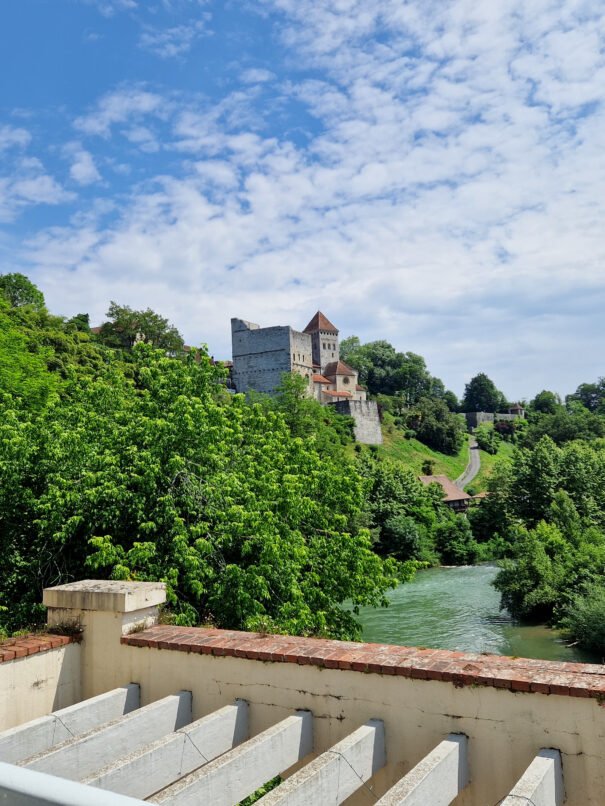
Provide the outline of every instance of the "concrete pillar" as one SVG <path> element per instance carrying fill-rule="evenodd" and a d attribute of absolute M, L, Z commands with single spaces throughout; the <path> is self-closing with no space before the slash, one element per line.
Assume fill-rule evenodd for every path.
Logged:
<path fill-rule="evenodd" d="M 44 752 L 19 762 L 20 766 L 73 780 L 82 780 L 110 763 L 128 755 L 191 722 L 192 714 L 192 692 L 182 691 L 177 694 L 165 697 L 86 733 L 66 741 Z"/>
<path fill-rule="evenodd" d="M 501 806 L 517 806 L 521 803 L 527 803 L 533 806 L 562 806 L 565 799 L 561 755 L 560 751 L 556 749 L 541 749 L 512 791 L 505 799 L 501 801 Z"/>
<path fill-rule="evenodd" d="M 43 752 L 64 741 L 87 732 L 103 724 L 118 718 L 138 708 L 140 704 L 140 694 L 139 685 L 129 684 L 60 710 L 10 729 L 0 734 L 0 760 L 14 763 Z"/>
<path fill-rule="evenodd" d="M 248 703 L 239 699 L 234 705 L 226 706 L 140 749 L 122 757 L 84 780 L 86 784 L 133 797 L 146 798 L 168 786 L 190 772 L 203 766 L 248 738 Z"/>
<path fill-rule="evenodd" d="M 173 806 L 198 806 L 205 803 L 214 806 L 231 806 L 238 803 L 274 777 L 296 764 L 312 751 L 313 745 L 312 714 L 307 711 L 299 711 L 258 735 L 183 778 L 148 800 L 152 803 Z"/>
<path fill-rule="evenodd" d="M 380 720 L 370 720 L 367 724 L 362 726 L 340 742 L 305 766 L 257 802 L 263 806 L 307 806 L 307 804 L 328 804 L 335 806 L 342 803 L 367 782 L 386 762 L 384 723 Z"/>
<path fill-rule="evenodd" d="M 378 801 L 378 806 L 424 806 L 429 803 L 433 806 L 449 806 L 469 783 L 468 762 L 468 738 L 461 734 L 451 734 L 423 759 Z"/>
<path fill-rule="evenodd" d="M 120 636 L 158 623 L 159 606 L 166 601 L 165 584 L 158 582 L 131 582 L 108 580 L 84 580 L 50 588 L 44 590 L 43 603 L 47 608 L 47 623 L 52 626 L 62 625 L 68 630 L 78 623 L 83 627 L 82 656 L 82 699 L 97 695 L 110 688 L 121 686 L 132 681 L 122 679 L 124 672 L 120 664 L 115 664 L 115 653 L 119 651 Z"/>

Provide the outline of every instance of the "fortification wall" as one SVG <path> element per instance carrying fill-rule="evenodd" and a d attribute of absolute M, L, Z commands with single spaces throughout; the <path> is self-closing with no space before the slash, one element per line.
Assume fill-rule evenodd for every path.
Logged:
<path fill-rule="evenodd" d="M 472 412 L 466 412 L 465 416 L 468 428 L 471 429 L 485 423 L 493 423 L 497 421 L 513 421 L 520 418 L 519 414 L 502 413 Z"/>
<path fill-rule="evenodd" d="M 333 404 L 339 413 L 353 417 L 355 423 L 354 428 L 355 438 L 357 442 L 364 444 L 377 445 L 382 443 L 382 435 L 377 404 L 375 401 L 346 400 Z"/>
<path fill-rule="evenodd" d="M 252 389 L 264 393 L 271 393 L 279 386 L 283 373 L 291 370 L 290 330 L 289 326 L 280 326 L 261 328 L 251 323 L 247 323 L 242 320 L 232 320 L 233 381 L 237 392 L 244 393 Z"/>

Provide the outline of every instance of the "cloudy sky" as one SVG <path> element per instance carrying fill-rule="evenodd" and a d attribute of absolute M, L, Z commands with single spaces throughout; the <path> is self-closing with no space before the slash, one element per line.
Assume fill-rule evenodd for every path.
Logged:
<path fill-rule="evenodd" d="M 594 0 L 83 0 L 4 0 L 0 9 L 0 271 L 24 271 L 42 288 L 52 311 L 68 315 L 86 310 L 99 323 L 111 299 L 139 308 L 150 306 L 172 320 L 191 344 L 206 342 L 217 357 L 230 357 L 230 316 L 302 328 L 320 307 L 345 335 L 356 334 L 364 341 L 382 338 L 425 357 L 430 369 L 459 394 L 472 374 L 485 370 L 510 397 L 532 396 L 544 386 L 564 393 L 605 373 L 605 5 Z"/>

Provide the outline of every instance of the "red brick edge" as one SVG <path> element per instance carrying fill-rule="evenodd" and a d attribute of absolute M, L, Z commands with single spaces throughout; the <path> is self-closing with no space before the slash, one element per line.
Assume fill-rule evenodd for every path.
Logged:
<path fill-rule="evenodd" d="M 8 639 L 4 641 L 0 642 L 0 663 L 31 655 L 64 646 L 72 642 L 72 637 L 49 634 L 29 634 Z"/>
<path fill-rule="evenodd" d="M 122 637 L 121 642 L 130 646 L 174 650 L 219 656 L 230 656 L 265 661 L 311 665 L 325 668 L 403 676 L 410 678 L 451 682 L 456 686 L 489 686 L 519 692 L 532 692 L 598 699 L 605 702 L 605 665 L 567 663 L 401 646 L 340 641 L 200 628 L 181 628 L 169 626 L 156 626 L 145 631 Z"/>

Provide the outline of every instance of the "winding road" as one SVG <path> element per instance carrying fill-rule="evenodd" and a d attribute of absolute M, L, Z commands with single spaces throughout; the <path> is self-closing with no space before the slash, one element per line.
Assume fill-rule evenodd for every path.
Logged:
<path fill-rule="evenodd" d="M 454 483 L 459 488 L 463 490 L 465 486 L 469 484 L 476 476 L 480 469 L 480 454 L 476 439 L 470 435 L 469 440 L 469 462 L 463 474 L 456 479 Z"/>

